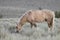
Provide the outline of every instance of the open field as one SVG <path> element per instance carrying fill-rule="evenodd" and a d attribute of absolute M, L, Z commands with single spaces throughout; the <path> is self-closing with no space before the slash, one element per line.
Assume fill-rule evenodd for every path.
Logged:
<path fill-rule="evenodd" d="M 48 28 L 47 23 L 43 22 L 45 23 L 37 23 L 37 28 L 33 28 L 35 27 L 31 28 L 29 24 L 30 23 L 26 23 L 22 28 L 22 31 L 19 33 L 15 33 L 15 29 L 16 31 L 15 27 L 18 22 L 19 18 L 4 18 L 0 19 L 0 40 L 60 40 L 60 19 L 57 19 L 56 17 L 55 22 L 55 26 L 54 33 L 53 34 L 49 34 L 48 32 Z"/>
<path fill-rule="evenodd" d="M 60 12 L 60 0 L 0 0 L 0 40 L 60 40 L 60 18 L 58 19 L 57 17 L 55 20 L 55 25 L 54 26 L 55 28 L 53 33 L 48 33 L 48 27 L 46 22 L 41 23 L 37 23 L 37 27 L 35 28 L 36 27 L 31 28 L 29 23 L 27 23 L 22 27 L 22 31 L 19 33 L 14 32 L 16 31 L 16 27 L 15 29 L 17 22 L 18 24 L 18 20 L 19 20 L 21 15 L 25 13 L 27 11 L 31 9 L 39 9 L 41 7 L 43 9 L 48 9 L 52 10 L 57 11 L 59 10 Z"/>

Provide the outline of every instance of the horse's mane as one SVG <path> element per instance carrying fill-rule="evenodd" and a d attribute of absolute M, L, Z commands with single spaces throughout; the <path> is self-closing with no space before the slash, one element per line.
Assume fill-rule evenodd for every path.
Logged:
<path fill-rule="evenodd" d="M 30 10 L 28 11 L 21 15 L 21 16 L 18 20 L 19 23 L 20 21 L 25 15 L 29 15 L 27 14 L 33 10 Z"/>

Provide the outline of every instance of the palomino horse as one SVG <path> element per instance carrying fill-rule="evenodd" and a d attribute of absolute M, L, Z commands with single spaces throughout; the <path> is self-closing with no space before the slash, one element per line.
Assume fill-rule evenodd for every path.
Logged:
<path fill-rule="evenodd" d="M 19 22 L 16 27 L 18 33 L 20 29 L 21 31 L 22 26 L 27 22 L 29 22 L 31 25 L 31 29 L 34 25 L 34 27 L 38 26 L 35 24 L 38 23 L 46 21 L 50 30 L 52 30 L 54 26 L 54 20 L 55 16 L 54 11 L 52 11 L 47 9 L 44 9 L 40 10 L 30 10 L 26 12 L 25 13 L 20 19 Z"/>

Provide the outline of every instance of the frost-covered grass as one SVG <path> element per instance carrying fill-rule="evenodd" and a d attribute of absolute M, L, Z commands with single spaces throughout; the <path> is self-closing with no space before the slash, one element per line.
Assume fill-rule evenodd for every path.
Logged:
<path fill-rule="evenodd" d="M 3 18 L 1 19 L 0 20 L 0 40 L 60 40 L 60 20 L 59 19 L 55 19 L 55 29 L 53 34 L 49 34 L 48 32 L 48 28 L 47 23 L 43 22 L 45 23 L 37 23 L 37 28 L 33 27 L 34 28 L 31 28 L 29 23 L 27 23 L 22 27 L 22 31 L 19 33 L 15 33 L 15 29 L 16 31 L 15 27 L 17 23 L 19 18 Z"/>

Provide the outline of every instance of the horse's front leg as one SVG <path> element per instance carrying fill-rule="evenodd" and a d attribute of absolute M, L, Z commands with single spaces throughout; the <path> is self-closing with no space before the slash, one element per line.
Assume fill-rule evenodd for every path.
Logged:
<path fill-rule="evenodd" d="M 31 24 L 31 28 L 34 26 L 32 25 L 34 24 L 30 23 Z"/>
<path fill-rule="evenodd" d="M 31 24 L 31 29 L 33 26 L 36 27 L 38 26 L 34 23 L 29 23 Z"/>
<path fill-rule="evenodd" d="M 36 23 L 35 25 L 34 23 L 34 27 L 37 27 Z"/>

